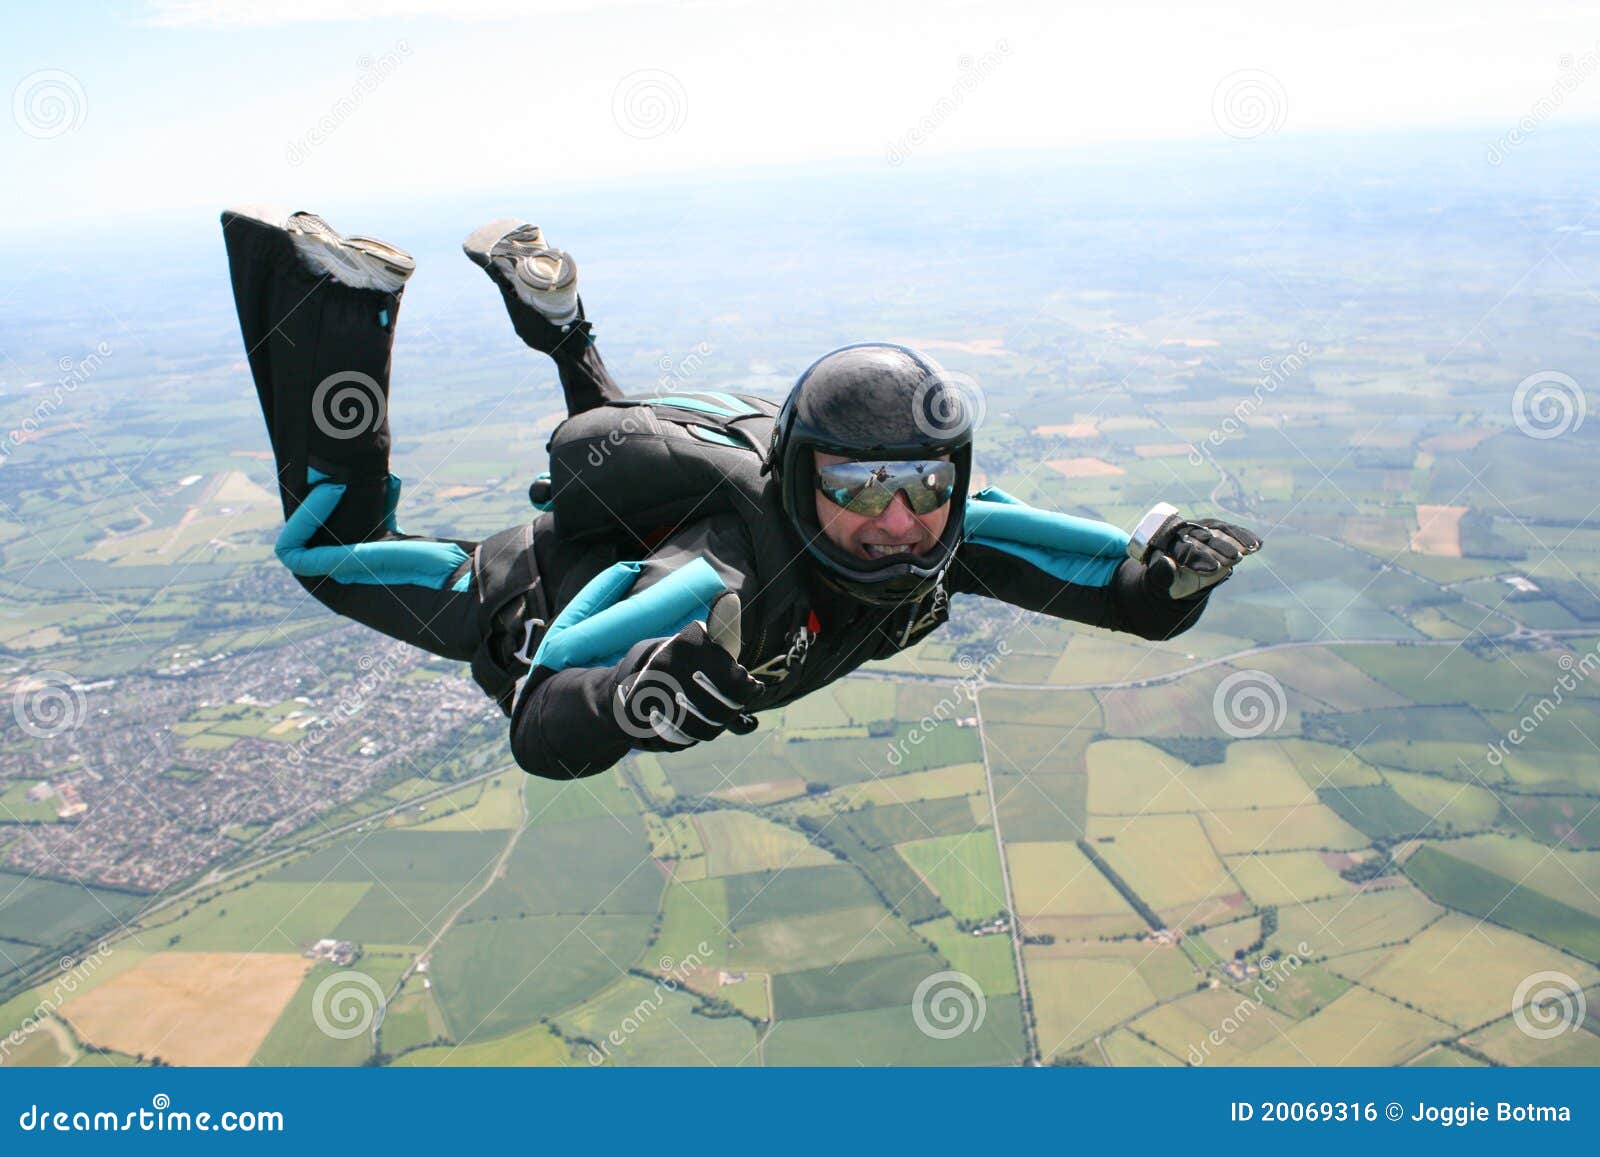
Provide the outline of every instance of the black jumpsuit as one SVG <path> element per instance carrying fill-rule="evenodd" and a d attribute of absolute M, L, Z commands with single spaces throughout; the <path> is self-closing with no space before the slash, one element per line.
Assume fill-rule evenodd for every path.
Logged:
<path fill-rule="evenodd" d="M 548 513 L 479 542 L 404 534 L 396 520 L 401 481 L 388 472 L 390 355 L 400 295 L 349 287 L 305 269 L 284 232 L 224 213 L 224 232 L 243 339 L 274 452 L 286 523 L 277 545 L 278 557 L 314 597 L 337 613 L 440 656 L 470 663 L 475 679 L 510 718 L 511 752 L 524 770 L 556 779 L 592 775 L 617 763 L 634 743 L 613 712 L 618 676 L 655 643 L 637 639 L 619 665 L 529 668 L 545 629 L 589 585 L 621 561 L 637 563 L 639 593 L 701 559 L 743 603 L 743 665 L 769 674 L 767 689 L 750 710 L 774 708 L 919 641 L 947 619 L 950 594 L 978 594 L 1057 617 L 1159 640 L 1177 635 L 1198 620 L 1210 592 L 1178 602 L 1146 589 L 1143 565 L 1120 554 L 1127 537 L 1109 526 L 1022 507 L 1025 520 L 1050 532 L 1065 524 L 1100 544 L 1084 553 L 1054 551 L 1030 536 L 968 533 L 939 588 L 915 604 L 885 607 L 858 602 L 823 582 L 799 540 L 787 531 L 775 494 L 757 494 L 747 506 L 686 522 L 660 540 L 566 541 Z M 588 322 L 580 322 L 539 346 L 555 360 L 570 416 L 622 398 L 591 340 Z M 508 300 L 518 332 L 534 345 L 539 318 Z"/>

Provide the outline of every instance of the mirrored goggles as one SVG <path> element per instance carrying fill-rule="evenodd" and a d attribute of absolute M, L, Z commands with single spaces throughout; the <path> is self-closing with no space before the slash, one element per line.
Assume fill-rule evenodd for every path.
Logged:
<path fill-rule="evenodd" d="M 904 492 L 911 508 L 917 515 L 927 515 L 951 500 L 958 472 L 955 463 L 947 461 L 852 461 L 820 467 L 816 470 L 816 488 L 833 503 L 851 512 L 871 517 L 884 513 L 897 493 Z"/>

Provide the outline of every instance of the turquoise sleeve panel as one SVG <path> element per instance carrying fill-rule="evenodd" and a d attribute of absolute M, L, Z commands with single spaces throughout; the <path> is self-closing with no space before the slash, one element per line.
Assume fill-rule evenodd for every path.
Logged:
<path fill-rule="evenodd" d="M 1060 580 L 1087 586 L 1107 586 L 1126 554 L 1129 535 L 1108 523 L 1034 508 L 991 486 L 970 496 L 965 513 L 965 540 L 1008 553 Z"/>
<path fill-rule="evenodd" d="M 531 664 L 559 671 L 570 667 L 601 667 L 615 665 L 640 640 L 674 635 L 691 622 L 704 619 L 713 600 L 728 588 L 705 558 L 696 558 L 637 595 L 629 595 L 645 565 L 641 562 L 618 562 L 587 583 L 550 624 Z"/>
<path fill-rule="evenodd" d="M 317 483 L 286 522 L 275 543 L 275 555 L 295 575 L 305 577 L 328 577 L 345 584 L 412 585 L 443 589 L 453 573 L 471 557 L 456 544 L 429 540 L 388 540 L 345 545 L 307 546 L 310 540 L 336 508 L 347 487 L 326 481 Z M 393 530 L 393 509 L 399 493 L 398 479 L 390 476 L 387 524 Z M 455 591 L 469 590 L 472 576 L 470 568 L 449 588 Z"/>

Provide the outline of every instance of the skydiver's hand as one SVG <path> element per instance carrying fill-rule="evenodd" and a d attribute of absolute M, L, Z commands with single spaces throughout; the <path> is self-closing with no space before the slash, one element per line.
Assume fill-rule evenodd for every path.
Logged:
<path fill-rule="evenodd" d="M 677 751 L 715 738 L 725 730 L 746 735 L 757 726 L 756 720 L 744 710 L 763 688 L 732 655 L 727 641 L 715 641 L 704 623 L 694 622 L 646 652 L 636 669 L 619 677 L 613 706 L 616 722 L 633 739 L 636 749 L 652 751 Z M 718 608 L 714 605 L 711 619 L 716 620 Z"/>
<path fill-rule="evenodd" d="M 1166 530 L 1150 544 L 1151 552 L 1146 563 L 1146 583 L 1151 590 L 1173 600 L 1191 598 L 1227 579 L 1242 558 L 1261 549 L 1264 540 L 1248 529 L 1216 519 L 1182 520 Z"/>

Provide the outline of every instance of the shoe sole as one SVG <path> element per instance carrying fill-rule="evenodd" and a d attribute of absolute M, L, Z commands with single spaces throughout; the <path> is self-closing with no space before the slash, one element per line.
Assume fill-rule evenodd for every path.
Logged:
<path fill-rule="evenodd" d="M 415 269 L 415 261 L 408 253 L 382 241 L 361 235 L 343 236 L 321 217 L 313 213 L 302 211 L 289 215 L 282 228 L 293 238 L 303 258 L 320 273 L 324 273 L 349 286 L 398 292 Z"/>
<path fill-rule="evenodd" d="M 526 303 L 555 320 L 569 320 L 576 312 L 577 265 L 569 253 L 546 245 L 540 227 L 508 218 L 495 221 L 476 230 L 463 244 L 463 250 L 473 262 L 486 269 L 495 266 L 508 273 L 518 289 L 545 299 L 541 301 L 528 301 L 524 292 L 518 294 Z"/>

